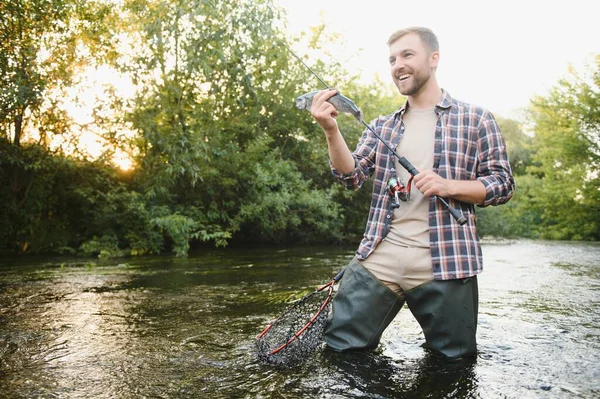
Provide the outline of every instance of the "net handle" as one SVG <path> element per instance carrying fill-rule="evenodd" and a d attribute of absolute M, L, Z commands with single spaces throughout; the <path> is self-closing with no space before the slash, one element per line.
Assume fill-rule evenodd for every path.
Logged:
<path fill-rule="evenodd" d="M 343 276 L 346 269 L 347 268 L 343 268 L 333 279 L 333 282 L 338 282 Z"/>

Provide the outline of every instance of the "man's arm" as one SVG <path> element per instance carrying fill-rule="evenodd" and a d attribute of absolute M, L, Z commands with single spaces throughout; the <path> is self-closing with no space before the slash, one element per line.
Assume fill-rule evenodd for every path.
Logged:
<path fill-rule="evenodd" d="M 484 184 L 478 180 L 452 180 L 443 178 L 430 170 L 425 170 L 417 174 L 414 179 L 415 186 L 426 196 L 429 197 L 434 195 L 445 198 L 452 198 L 460 201 L 478 205 L 482 205 L 486 197 L 486 189 Z"/>
<path fill-rule="evenodd" d="M 355 161 L 339 129 L 336 119 L 338 112 L 332 104 L 326 101 L 337 93 L 337 90 L 329 89 L 317 93 L 313 99 L 311 110 L 311 114 L 324 131 L 326 137 L 330 159 L 332 164 L 340 173 L 345 174 L 352 172 L 355 168 Z"/>
<path fill-rule="evenodd" d="M 482 206 L 499 205 L 506 203 L 512 198 L 515 188 L 515 183 L 508 156 L 505 142 L 498 125 L 495 119 L 491 113 L 487 113 L 482 122 L 479 128 L 478 146 L 479 162 L 477 175 L 477 179 L 483 184 L 486 190 L 486 194 Z"/>
<path fill-rule="evenodd" d="M 488 114 L 483 117 L 479 128 L 477 141 L 479 160 L 476 180 L 454 180 L 443 178 L 430 170 L 422 171 L 414 177 L 415 186 L 425 195 L 430 196 L 435 195 L 446 198 L 452 198 L 461 201 L 482 206 L 505 204 L 512 196 L 514 191 L 514 182 L 504 140 L 497 124 L 492 114 Z"/>

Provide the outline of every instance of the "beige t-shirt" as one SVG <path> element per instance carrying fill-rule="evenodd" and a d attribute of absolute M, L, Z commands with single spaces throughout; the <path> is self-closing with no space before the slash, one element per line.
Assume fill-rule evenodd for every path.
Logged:
<path fill-rule="evenodd" d="M 406 202 L 400 202 L 400 207 L 394 210 L 392 224 L 389 232 L 385 239 L 391 243 L 403 246 L 430 248 L 429 233 L 429 200 L 412 183 L 410 199 Z M 403 116 L 405 127 L 404 134 L 396 150 L 399 155 L 407 158 L 419 171 L 433 168 L 434 143 L 437 118 L 434 108 L 423 110 L 417 110 L 409 108 Z M 396 172 L 405 185 L 409 182 L 410 174 L 396 161 Z"/>

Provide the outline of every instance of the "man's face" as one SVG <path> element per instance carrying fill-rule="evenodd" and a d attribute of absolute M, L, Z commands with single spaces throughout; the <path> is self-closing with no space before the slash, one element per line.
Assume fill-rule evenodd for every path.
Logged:
<path fill-rule="evenodd" d="M 410 33 L 398 39 L 389 46 L 389 59 L 392 77 L 401 94 L 408 96 L 413 96 L 419 93 L 423 86 L 427 83 L 434 72 L 438 59 L 438 52 L 432 52 L 427 46 L 423 44 L 418 34 Z"/>

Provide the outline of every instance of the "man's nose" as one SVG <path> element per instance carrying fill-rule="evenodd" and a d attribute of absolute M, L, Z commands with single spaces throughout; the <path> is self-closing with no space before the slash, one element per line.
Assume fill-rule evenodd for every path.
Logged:
<path fill-rule="evenodd" d="M 392 76 L 396 76 L 403 70 L 403 66 L 394 65 L 391 70 L 391 72 Z"/>
<path fill-rule="evenodd" d="M 395 61 L 395 62 L 392 66 L 392 71 L 396 72 L 405 68 L 405 64 L 403 60 L 401 59 L 399 59 Z"/>

